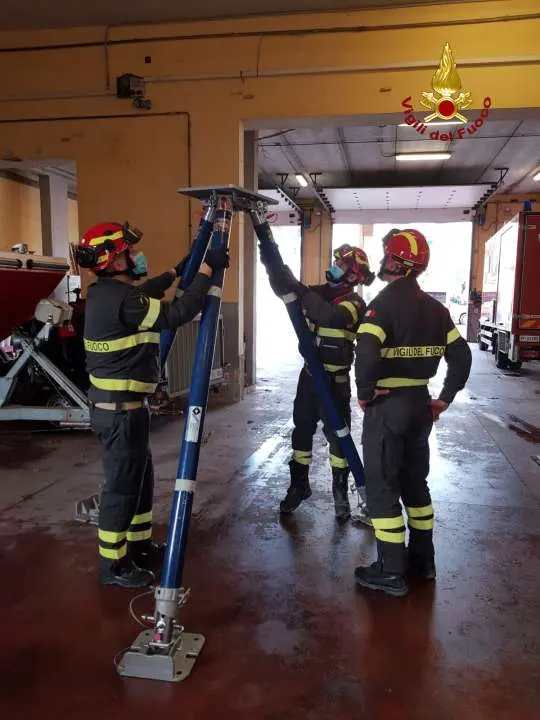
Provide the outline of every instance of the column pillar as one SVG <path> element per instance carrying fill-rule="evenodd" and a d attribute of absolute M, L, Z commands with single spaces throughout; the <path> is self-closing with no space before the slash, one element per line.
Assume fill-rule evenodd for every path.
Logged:
<path fill-rule="evenodd" d="M 42 238 L 42 251 L 44 255 L 65 258 L 69 261 L 69 228 L 68 205 L 68 185 L 65 179 L 56 175 L 43 174 L 39 176 L 39 183 L 41 214 Z M 64 302 L 68 302 L 68 280 L 67 275 L 53 293 L 55 298 Z"/>
<path fill-rule="evenodd" d="M 302 228 L 301 255 L 302 259 L 301 278 L 302 282 L 307 285 L 321 284 L 325 282 L 325 273 L 331 263 L 332 255 L 332 219 L 329 213 L 323 208 L 319 206 L 307 209 L 304 216 L 305 222 Z"/>
<path fill-rule="evenodd" d="M 256 236 L 250 219 L 246 218 L 244 224 L 244 295 L 243 299 L 244 313 L 245 361 L 245 384 L 248 388 L 256 383 L 256 274 L 257 252 Z M 258 191 L 258 169 L 256 145 L 256 132 L 249 131 L 244 133 L 244 188 L 254 191 Z"/>

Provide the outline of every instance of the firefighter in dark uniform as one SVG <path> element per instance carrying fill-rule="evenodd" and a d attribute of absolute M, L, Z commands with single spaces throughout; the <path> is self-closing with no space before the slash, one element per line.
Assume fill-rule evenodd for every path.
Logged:
<path fill-rule="evenodd" d="M 314 334 L 324 368 L 328 374 L 338 407 L 348 426 L 351 422 L 351 408 L 350 370 L 354 359 L 354 343 L 357 330 L 365 310 L 365 303 L 355 290 L 358 284 L 369 285 L 376 276 L 370 271 L 368 258 L 363 250 L 346 244 L 334 250 L 334 262 L 326 274 L 327 284 L 308 287 L 297 281 L 285 265 L 282 270 L 270 275 L 270 281 L 276 294 L 283 295 L 289 292 L 295 292 L 301 302 L 308 325 Z M 296 510 L 302 501 L 310 497 L 312 493 L 309 481 L 309 467 L 312 461 L 312 444 L 319 420 L 323 420 L 323 429 L 329 445 L 329 458 L 333 479 L 332 486 L 336 518 L 342 522 L 350 518 L 351 512 L 348 496 L 348 463 L 341 450 L 335 434 L 325 419 L 323 410 L 308 368 L 304 366 L 300 374 L 293 409 L 292 458 L 289 463 L 290 473 L 290 484 L 286 496 L 280 504 L 280 513 L 291 514 Z"/>
<path fill-rule="evenodd" d="M 145 255 L 134 251 L 143 234 L 128 225 L 113 222 L 96 225 L 86 233 L 76 251 L 78 265 L 93 270 L 98 279 L 87 292 L 84 339 L 90 384 L 89 393 L 91 426 L 102 447 L 105 482 L 100 499 L 99 525 L 100 583 L 132 588 L 148 586 L 155 578 L 149 569 L 162 553 L 163 547 L 152 542 L 152 514 L 154 475 L 149 443 L 149 411 L 147 398 L 154 392 L 160 376 L 159 357 L 160 330 L 174 330 L 193 319 L 201 310 L 211 283 L 212 270 L 228 266 L 227 251 L 208 250 L 204 262 L 189 288 L 170 303 L 160 299 L 181 273 L 189 257 L 184 258 L 174 269 L 140 284 L 134 284 L 148 273 Z"/>
<path fill-rule="evenodd" d="M 447 308 L 420 289 L 416 278 L 428 267 L 429 247 L 424 236 L 417 230 L 392 231 L 383 241 L 384 251 L 379 277 L 388 284 L 371 303 L 359 328 L 356 349 L 356 380 L 359 403 L 365 414 L 362 434 L 367 500 L 378 546 L 378 560 L 369 567 L 358 567 L 355 572 L 356 584 L 400 597 L 407 593 L 406 572 L 428 579 L 435 579 L 433 535 L 434 514 L 427 479 L 429 472 L 429 437 L 433 423 L 447 408 L 467 382 L 471 366 L 471 351 L 452 321 Z M 442 356 L 449 367 L 438 399 L 431 398 L 427 388 L 429 379 L 435 375 Z M 410 534 L 407 552 L 405 545 L 405 527 L 400 499 L 406 510 Z"/>

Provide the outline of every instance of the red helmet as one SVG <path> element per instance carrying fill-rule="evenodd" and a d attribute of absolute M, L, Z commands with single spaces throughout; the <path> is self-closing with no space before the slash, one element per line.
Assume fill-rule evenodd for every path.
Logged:
<path fill-rule="evenodd" d="M 348 244 L 344 244 L 337 248 L 333 252 L 335 263 L 345 272 L 345 280 L 349 274 L 353 274 L 357 284 L 370 285 L 376 276 L 370 271 L 369 260 L 363 249 Z"/>
<path fill-rule="evenodd" d="M 120 255 L 133 245 L 139 242 L 143 233 L 135 228 L 131 228 L 127 222 L 123 224 L 116 222 L 106 222 L 95 225 L 86 232 L 75 250 L 77 261 L 81 267 L 90 269 L 95 272 L 103 271 Z"/>
<path fill-rule="evenodd" d="M 427 268 L 430 257 L 429 245 L 424 235 L 418 231 L 413 229 L 396 230 L 387 234 L 383 240 L 384 255 L 379 276 L 383 274 L 396 275 L 405 275 L 412 270 L 417 276 Z"/>

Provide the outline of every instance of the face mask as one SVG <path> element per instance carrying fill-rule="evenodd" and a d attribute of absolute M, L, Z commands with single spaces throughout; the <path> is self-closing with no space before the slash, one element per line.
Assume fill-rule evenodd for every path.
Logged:
<path fill-rule="evenodd" d="M 326 278 L 329 283 L 339 283 L 344 277 L 345 273 L 340 267 L 336 265 L 332 265 L 326 272 Z"/>
<path fill-rule="evenodd" d="M 141 277 L 147 275 L 148 270 L 148 266 L 147 259 L 143 252 L 139 252 L 133 260 L 133 267 L 132 272 L 134 276 Z"/>

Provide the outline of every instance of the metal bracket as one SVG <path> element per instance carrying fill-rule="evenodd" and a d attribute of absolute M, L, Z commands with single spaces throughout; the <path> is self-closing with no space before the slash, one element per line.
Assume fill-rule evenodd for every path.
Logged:
<path fill-rule="evenodd" d="M 86 523 L 97 526 L 99 518 L 99 495 L 95 494 L 87 498 L 77 501 L 76 503 L 74 519 L 79 522 Z"/>
<path fill-rule="evenodd" d="M 205 639 L 202 635 L 183 632 L 183 628 L 173 630 L 172 642 L 167 648 L 158 650 L 152 643 L 154 631 L 150 629 L 140 633 L 130 648 L 124 655 L 118 665 L 118 673 L 125 677 L 133 677 L 171 682 L 179 682 L 186 679 L 190 674 L 205 643 Z"/>

